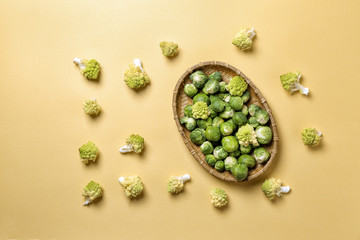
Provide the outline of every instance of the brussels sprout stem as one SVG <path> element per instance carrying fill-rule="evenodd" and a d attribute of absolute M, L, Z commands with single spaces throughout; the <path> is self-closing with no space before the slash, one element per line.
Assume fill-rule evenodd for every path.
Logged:
<path fill-rule="evenodd" d="M 186 174 L 177 178 L 183 182 L 187 182 L 186 181 L 190 180 L 190 175 L 188 174 Z"/>
<path fill-rule="evenodd" d="M 282 196 L 282 193 L 288 193 L 290 191 L 290 187 L 288 186 L 282 186 L 280 190 L 277 194 L 279 197 Z"/>
<path fill-rule="evenodd" d="M 256 33 L 255 32 L 253 27 L 250 31 L 251 35 L 248 37 L 252 40 Z"/>
<path fill-rule="evenodd" d="M 143 73 L 144 71 L 142 67 L 142 64 L 140 59 L 134 59 L 133 64 L 134 62 L 134 65 L 139 67 L 140 68 Z"/>
<path fill-rule="evenodd" d="M 132 145 L 125 145 L 118 150 L 122 153 L 133 152 L 134 151 Z"/>
<path fill-rule="evenodd" d="M 73 62 L 77 64 L 80 68 L 80 69 L 84 69 L 85 67 L 85 66 L 81 59 L 79 58 L 74 58 Z"/>

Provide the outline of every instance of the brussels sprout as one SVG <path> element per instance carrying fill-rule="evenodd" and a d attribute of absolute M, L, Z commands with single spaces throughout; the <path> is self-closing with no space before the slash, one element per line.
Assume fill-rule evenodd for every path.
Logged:
<path fill-rule="evenodd" d="M 205 134 L 205 136 L 207 140 L 216 142 L 216 141 L 220 140 L 221 135 L 220 132 L 219 128 L 218 127 L 210 126 L 206 129 Z"/>
<path fill-rule="evenodd" d="M 249 90 L 246 90 L 241 97 L 243 101 L 243 103 L 245 103 L 249 100 L 251 96 Z"/>
<path fill-rule="evenodd" d="M 209 98 L 211 103 L 214 103 L 212 102 L 216 101 L 221 99 L 216 95 L 210 95 Z"/>
<path fill-rule="evenodd" d="M 228 156 L 228 152 L 224 151 L 226 150 L 221 146 L 217 146 L 214 150 L 213 155 L 214 155 L 216 159 L 221 160 L 225 159 Z"/>
<path fill-rule="evenodd" d="M 249 168 L 251 168 L 255 166 L 256 164 L 256 162 L 253 156 L 244 154 L 239 157 L 238 162 L 240 164 L 244 164 Z"/>
<path fill-rule="evenodd" d="M 237 160 L 236 158 L 232 156 L 228 156 L 224 161 L 225 166 L 225 170 L 229 170 L 228 171 L 237 164 Z"/>
<path fill-rule="evenodd" d="M 239 144 L 237 140 L 234 136 L 227 136 L 222 139 L 222 145 L 225 150 L 225 151 L 229 152 L 233 152 L 237 150 L 239 148 Z"/>
<path fill-rule="evenodd" d="M 241 154 L 240 150 L 238 149 L 233 152 L 231 152 L 230 151 L 229 156 L 235 157 L 235 158 L 240 156 Z"/>
<path fill-rule="evenodd" d="M 194 84 L 186 84 L 184 87 L 184 91 L 186 95 L 192 98 L 193 97 L 198 93 L 198 89 L 196 88 Z"/>
<path fill-rule="evenodd" d="M 259 126 L 258 128 L 257 126 L 255 133 L 256 131 L 257 139 L 258 143 L 263 144 L 268 144 L 272 139 L 272 130 L 267 126 Z"/>
<path fill-rule="evenodd" d="M 212 118 L 216 117 L 217 115 L 217 113 L 211 108 L 211 104 L 209 107 L 210 115 L 208 115 Z"/>
<path fill-rule="evenodd" d="M 225 122 L 224 121 L 223 119 L 219 117 L 216 117 L 213 119 L 212 126 L 220 128 L 221 124 Z"/>
<path fill-rule="evenodd" d="M 202 92 L 207 95 L 211 94 L 207 91 L 207 90 L 205 86 L 202 88 Z"/>
<path fill-rule="evenodd" d="M 243 105 L 243 101 L 241 97 L 236 97 L 232 96 L 230 99 L 229 103 L 232 109 L 236 111 L 240 111 L 241 110 Z"/>
<path fill-rule="evenodd" d="M 192 105 L 187 105 L 184 109 L 184 115 L 188 117 L 193 117 L 192 110 Z"/>
<path fill-rule="evenodd" d="M 191 131 L 196 128 L 196 120 L 194 118 L 186 117 L 186 116 L 182 118 L 181 117 L 180 122 L 181 124 L 185 124 L 185 127 L 189 130 Z"/>
<path fill-rule="evenodd" d="M 255 112 L 255 118 L 258 123 L 262 125 L 266 124 L 269 120 L 269 115 L 267 111 L 262 109 Z"/>
<path fill-rule="evenodd" d="M 223 81 L 222 80 L 219 84 L 220 89 L 219 90 L 220 93 L 226 93 L 227 91 L 225 87 L 226 87 L 227 83 Z"/>
<path fill-rule="evenodd" d="M 197 103 L 195 102 L 200 102 L 202 101 L 206 103 L 208 104 L 206 105 L 210 105 L 210 100 L 208 96 L 206 94 L 202 93 L 198 93 L 198 94 L 194 96 L 193 100 L 193 104 Z"/>
<path fill-rule="evenodd" d="M 234 114 L 234 110 L 232 109 L 231 108 L 229 103 L 225 103 L 225 107 L 224 111 L 219 114 L 219 118 L 220 117 L 224 119 L 227 119 L 232 118 Z"/>
<path fill-rule="evenodd" d="M 209 80 L 205 85 L 206 92 L 210 94 L 214 94 L 218 92 L 220 88 L 219 83 L 218 81 L 214 80 Z"/>
<path fill-rule="evenodd" d="M 249 124 L 255 128 L 259 126 L 259 124 L 255 117 L 250 117 L 249 120 Z"/>
<path fill-rule="evenodd" d="M 204 73 L 202 71 L 198 70 L 190 75 L 190 79 L 197 88 L 199 89 L 203 88 L 208 80 L 208 76 Z"/>
<path fill-rule="evenodd" d="M 201 119 L 196 120 L 197 125 L 198 127 L 204 129 L 205 131 L 207 127 L 212 125 L 212 119 L 213 118 L 209 117 L 205 120 Z"/>
<path fill-rule="evenodd" d="M 233 124 L 229 122 L 226 122 L 222 123 L 220 127 L 220 131 L 223 136 L 227 136 L 232 134 L 234 130 Z"/>
<path fill-rule="evenodd" d="M 248 175 L 248 169 L 246 165 L 244 164 L 237 164 L 231 168 L 231 172 L 238 181 L 242 181 L 242 180 L 246 179 L 246 178 Z"/>
<path fill-rule="evenodd" d="M 217 159 L 213 156 L 215 155 L 210 154 L 208 155 L 206 155 L 205 159 L 208 164 L 213 167 L 214 167 L 216 162 L 217 162 Z"/>
<path fill-rule="evenodd" d="M 250 115 L 253 116 L 254 116 L 256 111 L 261 110 L 261 107 L 255 104 L 251 104 L 248 109 Z"/>
<path fill-rule="evenodd" d="M 265 162 L 269 160 L 270 156 L 270 152 L 264 148 L 262 147 L 255 149 L 254 152 L 254 157 L 257 163 L 260 164 Z"/>
<path fill-rule="evenodd" d="M 202 143 L 206 141 L 205 134 L 205 130 L 200 128 L 195 128 L 190 134 L 190 139 L 193 143 L 197 145 L 201 145 Z"/>
<path fill-rule="evenodd" d="M 212 143 L 208 141 L 206 141 L 200 146 L 200 150 L 206 155 L 210 154 L 212 153 L 214 149 Z"/>
<path fill-rule="evenodd" d="M 209 75 L 209 81 L 211 80 L 215 80 L 219 82 L 223 79 L 222 78 L 221 73 L 216 71 L 217 72 L 213 72 L 213 73 Z"/>
<path fill-rule="evenodd" d="M 222 100 L 226 102 L 229 102 L 231 95 L 228 93 L 222 93 L 218 94 L 218 97 Z"/>
<path fill-rule="evenodd" d="M 232 118 L 233 121 L 236 125 L 241 126 L 247 123 L 247 117 L 241 112 L 235 112 Z"/>
<path fill-rule="evenodd" d="M 248 111 L 248 107 L 245 105 L 244 104 L 241 110 L 242 113 L 246 116 L 247 116 L 249 112 Z"/>
<path fill-rule="evenodd" d="M 225 102 L 223 102 L 223 101 L 219 99 L 220 100 L 217 100 L 213 101 L 211 105 L 210 104 L 210 108 L 212 108 L 215 112 L 219 113 L 223 111 L 224 111 L 225 107 Z"/>
<path fill-rule="evenodd" d="M 241 154 L 247 154 L 251 153 L 252 149 L 252 146 L 251 145 L 245 146 L 247 147 L 243 146 L 240 145 L 240 148 Z"/>
<path fill-rule="evenodd" d="M 229 123 L 233 126 L 234 132 L 237 126 L 234 122 L 233 119 L 231 119 L 226 122 Z"/>
<path fill-rule="evenodd" d="M 221 160 L 220 160 L 216 162 L 215 165 L 215 169 L 220 172 L 223 172 L 225 168 L 225 165 L 223 161 Z"/>

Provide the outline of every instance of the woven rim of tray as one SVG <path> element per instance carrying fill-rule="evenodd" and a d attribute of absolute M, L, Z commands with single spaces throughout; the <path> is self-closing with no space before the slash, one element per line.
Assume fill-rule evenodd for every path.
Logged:
<path fill-rule="evenodd" d="M 190 152 L 199 163 L 203 167 L 211 174 L 223 180 L 234 182 L 245 182 L 254 179 L 262 174 L 270 167 L 275 156 L 277 152 L 277 148 L 279 139 L 275 120 L 272 114 L 272 111 L 267 102 L 267 101 L 260 91 L 253 83 L 249 78 L 238 69 L 233 66 L 223 62 L 215 61 L 205 61 L 195 65 L 187 69 L 182 75 L 179 79 L 175 87 L 173 94 L 172 106 L 174 114 L 174 119 L 176 123 L 178 130 L 182 137 L 185 144 Z M 206 163 L 207 162 L 199 157 L 204 154 L 199 149 L 194 149 L 188 138 L 185 135 L 183 126 L 179 123 L 179 117 L 177 113 L 177 101 L 179 89 L 180 86 L 195 69 L 201 68 L 208 65 L 213 66 L 220 66 L 225 67 L 233 71 L 242 77 L 248 84 L 253 90 L 269 114 L 270 118 L 273 135 L 271 153 L 271 157 L 263 167 L 263 168 L 243 181 L 237 181 L 234 177 L 230 178 L 226 176 L 222 173 L 217 171 Z"/>

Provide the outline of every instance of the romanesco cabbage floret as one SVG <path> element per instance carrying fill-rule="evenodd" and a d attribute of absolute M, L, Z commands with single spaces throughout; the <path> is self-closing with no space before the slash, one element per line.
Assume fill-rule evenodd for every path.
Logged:
<path fill-rule="evenodd" d="M 206 103 L 204 102 L 197 102 L 192 106 L 192 110 L 193 118 L 198 119 L 207 119 L 210 114 L 210 110 Z"/>
<path fill-rule="evenodd" d="M 241 96 L 246 90 L 248 86 L 248 85 L 244 79 L 240 76 L 235 76 L 230 80 L 229 84 L 225 86 L 226 89 L 231 95 L 236 96 Z"/>
<path fill-rule="evenodd" d="M 100 65 L 97 61 L 93 59 L 89 60 L 76 58 L 72 61 L 75 63 L 80 67 L 81 73 L 84 77 L 90 80 L 95 80 L 98 78 L 100 71 Z"/>
<path fill-rule="evenodd" d="M 274 199 L 274 198 L 276 195 L 280 197 L 282 196 L 282 193 L 287 193 L 290 191 L 290 187 L 289 186 L 283 187 L 281 186 L 282 184 L 281 180 L 273 178 L 270 178 L 265 181 L 262 186 L 262 190 L 266 196 L 267 197 L 271 200 Z"/>
<path fill-rule="evenodd" d="M 215 207 L 220 208 L 226 206 L 228 202 L 228 197 L 226 193 L 223 189 L 219 188 L 213 188 L 212 190 L 211 188 L 210 195 L 211 202 L 214 206 Z"/>
<path fill-rule="evenodd" d="M 314 128 L 307 128 L 302 131 L 302 139 L 305 145 L 314 146 L 312 147 L 319 145 L 322 138 L 322 133 L 316 129 Z"/>
<path fill-rule="evenodd" d="M 175 194 L 179 193 L 183 190 L 184 186 L 184 183 L 189 180 L 190 180 L 190 176 L 189 174 L 185 174 L 185 175 L 179 177 L 173 176 L 170 177 L 167 184 L 167 189 L 169 193 Z"/>
<path fill-rule="evenodd" d="M 95 98 L 91 98 L 93 99 L 88 100 L 83 103 L 83 108 L 86 114 L 90 115 L 90 116 L 94 117 L 98 115 L 99 115 L 100 111 L 101 111 L 101 107 L 100 106 Z"/>
<path fill-rule="evenodd" d="M 280 77 L 283 88 L 289 91 L 292 93 L 296 91 L 298 91 L 302 94 L 307 95 L 309 94 L 309 89 L 302 86 L 299 82 L 299 81 L 301 77 L 301 73 L 298 71 L 297 71 L 294 73 L 290 72 L 282 75 Z"/>
<path fill-rule="evenodd" d="M 256 33 L 255 34 L 254 28 L 250 29 L 246 27 L 243 27 L 235 36 L 235 37 L 232 43 L 237 47 L 244 51 L 250 49 L 252 46 L 252 40 Z"/>
<path fill-rule="evenodd" d="M 247 124 L 238 129 L 238 131 L 236 134 L 237 139 L 239 140 L 239 144 L 242 146 L 246 147 L 250 145 L 251 144 L 256 147 L 257 146 L 259 146 L 259 144 L 257 140 L 257 136 L 256 133 L 251 125 Z"/>
<path fill-rule="evenodd" d="M 161 43 L 160 41 L 160 46 L 163 55 L 169 57 L 173 57 L 177 55 L 178 53 L 178 44 L 177 44 L 173 42 L 162 41 Z"/>
<path fill-rule="evenodd" d="M 137 134 L 132 134 L 127 138 L 126 143 L 126 145 L 125 145 L 118 150 L 122 153 L 126 153 L 131 152 L 140 153 L 143 151 L 144 147 L 144 138 Z"/>
<path fill-rule="evenodd" d="M 139 196 L 143 191 L 144 187 L 143 188 L 143 184 L 139 176 L 137 175 L 133 176 L 127 177 L 120 177 L 119 180 L 120 183 L 124 188 L 125 195 L 130 198 L 135 198 Z"/>
<path fill-rule="evenodd" d="M 91 161 L 95 162 L 99 151 L 97 146 L 91 141 L 90 141 L 87 143 L 82 145 L 79 149 L 80 158 L 81 158 L 83 163 L 88 164 L 90 160 Z"/>
<path fill-rule="evenodd" d="M 93 181 L 90 181 L 83 190 L 82 194 L 86 199 L 83 205 L 88 205 L 93 202 L 97 199 L 103 196 L 103 190 L 101 186 L 97 183 Z"/>
<path fill-rule="evenodd" d="M 129 87 L 133 89 L 137 89 L 145 87 L 146 85 L 150 83 L 150 80 L 148 76 L 144 71 L 141 65 L 141 63 L 140 59 L 134 59 L 134 64 L 129 65 L 129 69 L 125 72 L 124 76 L 125 76 L 124 80 Z"/>

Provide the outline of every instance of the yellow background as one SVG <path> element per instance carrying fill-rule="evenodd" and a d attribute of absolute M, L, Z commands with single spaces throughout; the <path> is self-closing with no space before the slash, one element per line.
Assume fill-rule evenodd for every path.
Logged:
<path fill-rule="evenodd" d="M 0 156 L 0 239 L 352 239 L 360 239 L 359 194 L 359 142 L 360 58 L 360 1 L 253 1 L 168 1 L 125 0 L 89 1 L 1 0 L 0 5 Z M 191 156 L 177 131 L 172 112 L 172 92 L 179 77 L 188 67 L 206 60 L 224 61 L 240 69 L 257 85 L 269 102 L 278 125 L 280 141 L 278 154 L 272 167 L 258 180 L 245 184 L 229 184 L 209 175 Z M 140 58 L 152 84 L 138 93 L 130 89 L 123 82 L 123 73 L 134 58 Z M 303 73 L 302 84 L 310 89 L 310 97 L 297 94 L 289 95 L 280 85 L 279 74 L 299 70 Z M 142 199 L 131 201 L 125 197 L 117 177 L 139 174 L 146 185 Z M 292 187 L 291 193 L 272 202 L 265 198 L 260 185 L 270 175 L 279 178 Z M 74 57 L 98 59 L 102 66 L 101 80 L 97 83 L 84 79 L 72 61 Z M 231 44 L 234 35 L 244 25 L 255 28 L 257 33 L 252 52 L 243 53 Z M 122 155 L 117 151 L 130 133 L 140 133 L 146 140 L 146 152 L 141 156 L 133 154 Z M 98 181 L 104 188 L 103 200 L 83 208 L 82 188 L 91 180 Z M 79 159 L 78 148 L 88 140 L 95 141 L 101 152 L 97 163 L 86 166 Z M 166 192 L 166 182 L 169 176 L 189 173 L 192 177 L 184 192 L 175 197 Z M 303 145 L 300 135 L 302 129 L 310 126 L 318 127 L 324 134 L 322 145 L 315 150 Z M 210 187 L 222 187 L 229 194 L 229 206 L 223 210 L 213 209 L 208 197 Z M 162 56 L 158 45 L 161 40 L 176 41 L 180 47 L 180 54 L 173 61 Z M 92 119 L 82 111 L 82 102 L 95 96 L 104 110 L 98 118 Z"/>

